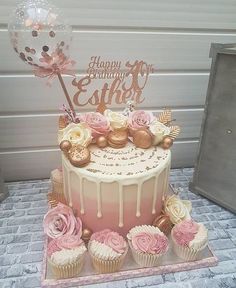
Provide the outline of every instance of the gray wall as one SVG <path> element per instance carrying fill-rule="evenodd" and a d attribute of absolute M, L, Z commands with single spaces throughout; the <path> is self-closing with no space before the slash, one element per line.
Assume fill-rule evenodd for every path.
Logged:
<path fill-rule="evenodd" d="M 146 100 L 140 108 L 144 107 L 156 111 L 166 106 L 173 109 L 174 117 L 182 127 L 182 133 L 173 148 L 172 167 L 182 167 L 192 166 L 195 159 L 199 136 L 210 66 L 209 49 L 212 42 L 226 43 L 231 42 L 236 42 L 236 1 L 223 0 L 178 0 L 152 0 L 144 1 L 110 0 L 92 1 L 59 0 L 51 2 L 63 9 L 65 16 L 73 26 L 74 39 L 71 56 L 77 61 L 77 72 L 79 77 L 83 74 L 92 55 L 98 55 L 104 58 L 114 58 L 122 60 L 143 59 L 150 63 L 155 65 L 158 71 L 152 74 L 144 91 Z M 56 80 L 50 88 L 46 87 L 45 81 L 35 78 L 27 65 L 20 60 L 10 46 L 7 29 L 8 16 L 17 1 L 11 0 L 0 1 L 0 95 L 0 161 L 6 180 L 12 180 L 42 178 L 48 177 L 51 170 L 60 164 L 60 156 L 56 141 L 58 109 L 64 101 L 61 89 Z M 65 77 L 66 82 L 70 84 L 71 78 Z M 70 93 L 75 92 L 71 86 Z M 94 87 L 99 84 L 94 83 Z"/>

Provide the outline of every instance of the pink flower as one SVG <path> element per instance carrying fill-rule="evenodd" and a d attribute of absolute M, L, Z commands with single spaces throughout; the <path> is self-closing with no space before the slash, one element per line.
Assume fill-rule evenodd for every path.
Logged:
<path fill-rule="evenodd" d="M 104 241 L 106 237 L 107 234 L 111 232 L 113 232 L 109 229 L 104 229 L 104 230 L 97 232 L 93 233 L 90 240 L 95 240 L 101 243 L 104 243 Z"/>
<path fill-rule="evenodd" d="M 128 121 L 129 127 L 133 129 L 145 128 L 149 127 L 149 126 L 154 119 L 154 117 L 152 113 L 150 112 L 148 112 L 141 110 L 137 111 L 135 111 L 130 113 Z"/>
<path fill-rule="evenodd" d="M 77 235 L 70 235 L 66 234 L 56 239 L 56 243 L 59 248 L 64 249 L 72 249 L 78 247 L 82 244 L 83 244 L 83 240 Z"/>
<path fill-rule="evenodd" d="M 109 122 L 105 116 L 98 112 L 90 112 L 92 113 L 87 113 L 80 116 L 80 120 L 81 122 L 85 122 L 90 128 L 92 130 L 92 134 L 93 138 L 95 138 L 101 135 L 105 135 L 109 132 L 110 128 L 110 126 Z"/>
<path fill-rule="evenodd" d="M 177 224 L 173 229 L 173 237 L 177 243 L 178 244 L 182 246 L 188 246 L 191 240 L 192 241 L 194 239 L 195 235 L 198 231 L 198 224 L 195 222 L 191 220 L 185 220 Z"/>
<path fill-rule="evenodd" d="M 167 251 L 168 247 L 168 240 L 166 236 L 164 235 L 154 234 L 146 232 L 140 232 L 132 237 L 131 242 L 132 240 L 132 245 L 135 250 L 140 251 L 145 253 L 156 254 L 164 253 Z"/>
<path fill-rule="evenodd" d="M 82 223 L 80 219 L 75 217 L 71 208 L 61 203 L 59 203 L 56 207 L 48 211 L 46 215 L 45 214 L 43 224 L 44 228 L 44 232 L 51 238 L 55 238 L 54 239 L 66 234 L 71 235 L 78 235 L 78 237 L 81 237 L 82 233 Z"/>
<path fill-rule="evenodd" d="M 178 224 L 179 230 L 180 228 L 183 233 L 187 232 L 185 233 L 194 233 L 194 234 L 198 232 L 198 224 L 192 220 L 186 220 L 181 222 Z"/>
<path fill-rule="evenodd" d="M 115 252 L 120 253 L 124 253 L 125 250 L 127 245 L 126 242 L 123 237 L 116 232 L 108 232 L 105 237 L 104 244 L 108 246 L 114 250 Z"/>
<path fill-rule="evenodd" d="M 158 234 L 154 234 L 154 236 L 156 240 L 156 246 L 155 244 L 154 249 L 155 253 L 162 254 L 160 253 L 165 253 L 168 249 L 168 239 L 164 234 L 162 235 Z"/>
<path fill-rule="evenodd" d="M 54 239 L 50 241 L 47 246 L 47 253 L 50 258 L 52 254 L 56 252 L 61 250 L 58 246 L 56 240 Z"/>

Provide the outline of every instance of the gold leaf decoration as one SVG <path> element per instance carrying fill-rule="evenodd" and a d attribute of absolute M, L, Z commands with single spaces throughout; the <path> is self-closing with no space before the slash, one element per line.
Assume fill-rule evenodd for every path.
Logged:
<path fill-rule="evenodd" d="M 49 192 L 47 196 L 48 196 L 48 202 L 52 208 L 57 206 L 59 202 L 63 203 L 63 204 L 67 205 L 66 199 L 65 199 L 64 195 L 60 195 L 57 193 L 53 192 Z"/>
<path fill-rule="evenodd" d="M 176 125 L 177 126 L 170 126 L 171 131 L 169 135 L 168 136 L 172 139 L 174 140 L 179 134 L 181 129 L 180 128 L 180 127 Z"/>
<path fill-rule="evenodd" d="M 172 115 L 171 110 L 167 109 L 164 109 L 164 111 L 160 113 L 157 119 L 157 120 L 165 125 L 167 125 L 172 121 L 171 117 L 172 119 Z"/>
<path fill-rule="evenodd" d="M 100 112 L 98 113 L 104 114 L 104 112 L 107 108 L 107 107 L 104 102 L 105 101 L 101 101 L 97 107 L 96 112 Z"/>

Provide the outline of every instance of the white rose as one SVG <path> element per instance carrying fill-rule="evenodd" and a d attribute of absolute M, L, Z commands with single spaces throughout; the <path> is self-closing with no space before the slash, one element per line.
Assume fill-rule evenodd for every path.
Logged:
<path fill-rule="evenodd" d="M 72 144 L 77 145 L 81 145 L 85 147 L 86 147 L 91 143 L 92 139 L 91 131 L 89 127 L 84 123 L 80 123 L 76 124 L 74 123 L 70 123 L 67 127 L 63 129 L 63 133 L 62 140 L 67 140 L 71 142 Z"/>
<path fill-rule="evenodd" d="M 154 120 L 150 125 L 149 129 L 154 136 L 153 141 L 153 145 L 157 145 L 163 140 L 164 136 L 169 135 L 170 133 L 170 128 L 165 125 L 162 123 L 156 120 Z"/>
<path fill-rule="evenodd" d="M 122 129 L 127 128 L 128 122 L 128 118 L 124 115 L 120 113 L 116 112 L 112 112 L 112 111 L 108 109 L 104 111 L 104 115 L 106 116 L 110 123 L 112 130 L 118 129 Z"/>
<path fill-rule="evenodd" d="M 191 219 L 190 213 L 192 208 L 191 202 L 187 200 L 181 200 L 178 196 L 174 195 L 173 195 L 169 197 L 168 197 L 165 202 L 164 205 L 164 210 L 166 214 L 170 217 L 170 221 L 174 224 L 176 224 L 182 221 L 182 220 L 186 220 Z"/>

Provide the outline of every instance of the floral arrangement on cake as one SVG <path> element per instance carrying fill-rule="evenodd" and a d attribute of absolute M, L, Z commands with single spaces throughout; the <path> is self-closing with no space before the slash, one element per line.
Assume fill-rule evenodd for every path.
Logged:
<path fill-rule="evenodd" d="M 83 166 L 89 163 L 90 159 L 90 155 L 88 146 L 92 143 L 95 144 L 102 149 L 108 146 L 119 149 L 123 148 L 130 140 L 137 148 L 147 149 L 153 146 L 159 146 L 165 149 L 169 149 L 172 145 L 174 140 L 180 132 L 179 126 L 174 126 L 170 124 L 173 122 L 170 110 L 165 110 L 156 117 L 152 112 L 143 110 L 134 110 L 134 106 L 131 101 L 126 104 L 128 105 L 123 112 L 118 112 L 107 109 L 96 109 L 99 111 L 80 114 L 75 117 L 72 117 L 72 112 L 64 106 L 63 107 L 64 115 L 59 117 L 59 132 L 58 136 L 61 150 L 64 152 L 72 164 L 77 167 Z"/>

